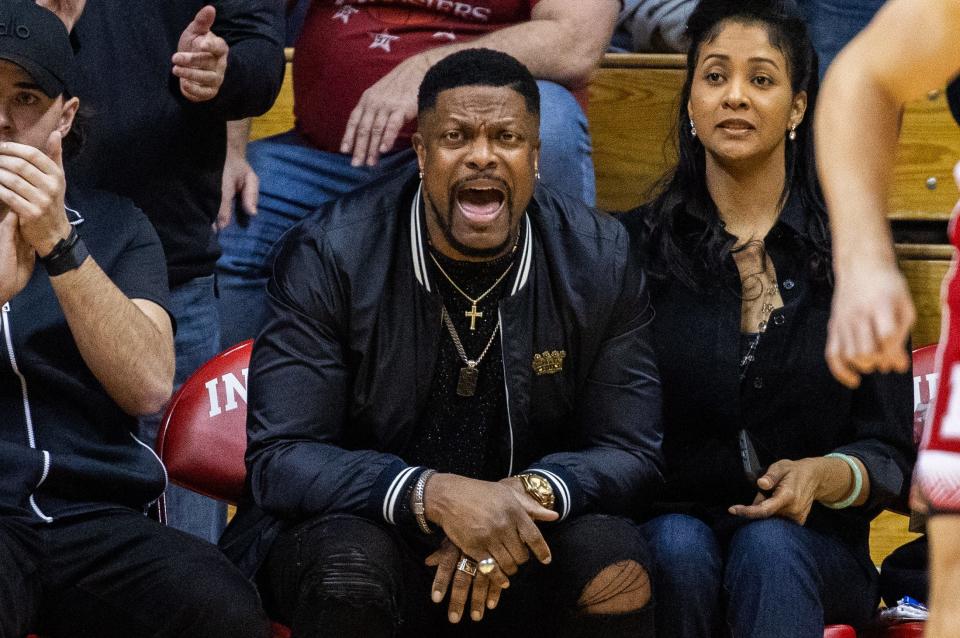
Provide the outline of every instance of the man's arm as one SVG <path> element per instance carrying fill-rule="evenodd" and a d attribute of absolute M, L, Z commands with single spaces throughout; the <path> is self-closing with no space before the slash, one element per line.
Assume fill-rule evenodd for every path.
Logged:
<path fill-rule="evenodd" d="M 620 6 L 619 0 L 541 0 L 533 9 L 529 21 L 498 30 L 465 43 L 437 47 L 408 58 L 382 79 L 366 90 L 350 116 L 340 150 L 353 156 L 354 165 L 376 165 L 381 155 L 391 149 L 401 128 L 416 116 L 416 103 L 419 86 L 427 70 L 446 56 L 464 49 L 482 47 L 498 50 L 511 55 L 527 66 L 536 78 L 553 81 L 572 89 L 585 87 L 609 42 Z"/>
<path fill-rule="evenodd" d="M 960 4 L 941 0 L 894 0 L 881 9 L 872 23 L 840 53 L 828 71 L 818 103 L 815 125 L 819 173 L 830 212 L 834 246 L 836 285 L 826 356 L 836 378 L 850 387 L 859 383 L 859 375 L 875 371 L 906 370 L 910 360 L 904 344 L 915 315 L 906 284 L 897 267 L 887 220 L 887 200 L 897 141 L 901 105 L 945 84 L 960 68 Z"/>
<path fill-rule="evenodd" d="M 304 518 L 321 513 L 349 513 L 393 524 L 399 494 L 415 469 L 396 456 L 374 450 L 352 450 L 342 447 L 349 437 L 349 410 L 351 378 L 341 340 L 347 319 L 342 294 L 343 285 L 333 256 L 323 236 L 316 236 L 310 225 L 301 225 L 288 233 L 279 249 L 268 286 L 268 316 L 252 352 L 249 375 L 246 462 L 251 492 L 258 507 L 286 518 Z"/>
<path fill-rule="evenodd" d="M 573 421 L 581 430 L 578 449 L 553 453 L 532 464 L 529 470 L 541 473 L 551 481 L 557 501 L 556 508 L 562 519 L 584 511 L 627 512 L 651 487 L 662 482 L 662 431 L 660 379 L 651 342 L 650 324 L 653 314 L 642 273 L 629 254 L 630 247 L 625 227 L 612 250 L 615 254 L 617 267 L 598 269 L 598 278 L 611 271 L 610 281 L 598 281 L 597 285 L 620 289 L 617 304 L 583 390 L 577 397 L 577 413 Z"/>
<path fill-rule="evenodd" d="M 831 215 L 837 280 L 827 350 L 831 371 L 848 386 L 859 383 L 859 375 L 874 370 L 907 369 L 910 359 L 903 346 L 915 314 L 903 278 L 897 270 L 886 219 L 888 189 L 896 145 L 899 111 L 903 104 L 947 83 L 960 70 L 960 3 L 944 0 L 891 0 L 880 11 L 872 23 L 839 54 L 827 74 L 816 115 L 817 161 Z M 931 615 L 924 634 L 930 638 L 954 635 L 960 616 L 956 593 L 960 583 L 960 545 L 957 540 L 957 516 L 934 516 L 928 524 L 931 547 Z"/>
<path fill-rule="evenodd" d="M 174 368 L 172 329 L 165 311 L 152 302 L 140 300 L 130 301 L 89 256 L 79 268 L 50 278 L 79 350 L 86 364 L 118 405 L 129 414 L 150 414 L 161 409 L 171 393 Z M 48 141 L 49 155 L 31 146 L 10 142 L 0 143 L 0 201 L 18 218 L 20 234 L 38 255 L 49 256 L 59 241 L 69 235 L 71 230 L 64 208 L 65 185 L 60 132 L 55 130 Z"/>
<path fill-rule="evenodd" d="M 221 200 L 216 225 L 219 230 L 226 228 L 231 222 L 233 216 L 235 204 L 240 203 L 241 209 L 237 214 L 256 215 L 259 191 L 259 179 L 245 157 L 251 128 L 251 119 L 247 119 L 227 122 L 227 133 L 226 152 L 221 184 Z"/>
<path fill-rule="evenodd" d="M 283 50 L 283 4 L 277 0 L 211 0 L 210 4 L 216 9 L 216 18 L 211 28 L 212 33 L 224 40 L 229 48 L 222 80 L 214 98 L 197 105 L 212 111 L 225 121 L 237 120 L 262 114 L 271 107 L 280 90 L 285 69 Z"/>
<path fill-rule="evenodd" d="M 116 403 L 130 415 L 147 415 L 162 410 L 171 394 L 174 371 L 174 355 L 172 325 L 166 311 L 151 301 L 127 298 L 91 257 L 78 268 L 50 279 L 77 346 L 86 364 Z"/>

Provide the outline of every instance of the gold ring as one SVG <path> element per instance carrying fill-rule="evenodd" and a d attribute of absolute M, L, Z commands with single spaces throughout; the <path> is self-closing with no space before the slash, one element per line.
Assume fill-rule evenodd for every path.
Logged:
<path fill-rule="evenodd" d="M 478 567 L 476 562 L 466 557 L 462 557 L 457 565 L 457 570 L 461 571 L 467 574 L 472 577 L 476 575 Z"/>
<path fill-rule="evenodd" d="M 481 574 L 487 575 L 493 572 L 497 565 L 496 561 L 491 557 L 489 557 L 482 560 L 478 563 L 478 569 Z"/>

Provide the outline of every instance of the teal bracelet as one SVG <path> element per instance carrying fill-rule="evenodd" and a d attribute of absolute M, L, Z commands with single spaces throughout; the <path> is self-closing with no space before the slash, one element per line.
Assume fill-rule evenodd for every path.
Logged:
<path fill-rule="evenodd" d="M 860 495 L 863 487 L 863 477 L 859 466 L 851 456 L 841 453 L 828 453 L 825 457 L 833 457 L 843 460 L 850 468 L 853 473 L 854 479 L 854 485 L 849 495 L 841 501 L 833 503 L 823 503 L 824 506 L 833 509 L 844 509 L 850 507 L 857 499 Z"/>

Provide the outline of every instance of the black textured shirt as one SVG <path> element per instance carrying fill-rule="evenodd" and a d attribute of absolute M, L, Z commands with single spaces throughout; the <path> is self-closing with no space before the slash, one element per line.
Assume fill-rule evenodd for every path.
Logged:
<path fill-rule="evenodd" d="M 403 456 L 409 463 L 483 480 L 499 480 L 507 474 L 509 463 L 509 450 L 499 449 L 503 430 L 507 428 L 506 398 L 503 380 L 501 341 L 498 334 L 493 336 L 498 324 L 498 301 L 507 294 L 513 281 L 514 252 L 489 262 L 465 262 L 452 260 L 432 250 L 433 257 L 444 271 L 466 294 L 475 299 L 493 286 L 509 267 L 510 271 L 478 304 L 475 330 L 470 330 L 472 303 L 451 284 L 431 259 L 430 265 L 441 296 L 468 359 L 477 360 L 489 342 L 490 347 L 477 366 L 477 382 L 474 396 L 460 396 L 457 391 L 462 369 L 467 367 L 460 355 L 447 326 L 443 327 L 434 378 L 426 411 Z"/>

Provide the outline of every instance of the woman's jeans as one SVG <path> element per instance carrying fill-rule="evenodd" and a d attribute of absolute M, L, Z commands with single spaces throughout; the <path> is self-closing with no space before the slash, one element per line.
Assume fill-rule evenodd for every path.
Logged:
<path fill-rule="evenodd" d="M 738 529 L 724 548 L 711 528 L 701 520 L 685 514 L 667 514 L 653 519 L 641 526 L 652 555 L 652 576 L 657 636 L 674 638 L 711 637 L 724 634 L 724 626 L 734 638 L 822 638 L 825 623 L 861 624 L 870 618 L 878 602 L 876 571 L 870 573 L 841 542 L 835 539 L 782 518 L 773 518 L 749 522 Z"/>

